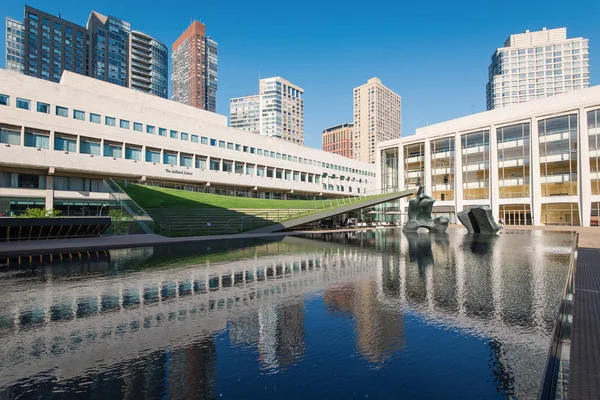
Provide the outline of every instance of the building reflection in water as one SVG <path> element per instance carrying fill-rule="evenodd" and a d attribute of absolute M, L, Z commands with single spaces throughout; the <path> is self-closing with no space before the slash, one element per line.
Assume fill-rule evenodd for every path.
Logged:
<path fill-rule="evenodd" d="M 312 355 L 306 342 L 306 295 L 320 293 L 328 313 L 353 319 L 356 350 L 370 367 L 383 368 L 402 358 L 402 352 L 412 344 L 404 321 L 409 315 L 436 326 L 484 339 L 489 350 L 490 379 L 503 396 L 527 397 L 536 392 L 558 301 L 557 295 L 564 282 L 568 257 L 569 240 L 536 233 L 488 237 L 458 234 L 409 234 L 393 229 L 347 235 L 329 234 L 324 241 L 288 237 L 280 242 L 245 242 L 241 247 L 224 243 L 185 248 L 174 246 L 115 251 L 96 265 L 37 266 L 32 271 L 0 274 L 0 288 L 4 294 L 0 310 L 0 398 L 49 398 L 58 390 L 76 390 L 101 398 L 133 397 L 142 392 L 144 397 L 195 398 L 217 398 L 217 335 L 227 334 L 230 345 L 255 348 L 260 368 L 268 375 L 288 370 Z M 227 368 L 236 368 L 235 360 L 229 360 Z"/>

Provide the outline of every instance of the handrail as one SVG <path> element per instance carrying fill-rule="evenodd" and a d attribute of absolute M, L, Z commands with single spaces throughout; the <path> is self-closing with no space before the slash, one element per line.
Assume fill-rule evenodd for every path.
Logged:
<path fill-rule="evenodd" d="M 110 194 L 121 208 L 126 211 L 145 233 L 154 233 L 154 221 L 145 211 L 145 210 L 126 194 L 124 190 L 111 178 L 109 178 L 103 181 L 108 188 Z"/>
<path fill-rule="evenodd" d="M 562 343 L 566 340 L 570 339 L 570 327 L 572 319 L 572 308 L 574 288 L 574 276 L 577 264 L 579 232 L 577 233 L 569 261 L 569 266 L 567 274 L 567 278 L 563 290 L 561 300 L 553 328 L 547 359 L 538 394 L 538 400 L 554 400 L 556 397 L 556 393 L 562 353 Z"/>

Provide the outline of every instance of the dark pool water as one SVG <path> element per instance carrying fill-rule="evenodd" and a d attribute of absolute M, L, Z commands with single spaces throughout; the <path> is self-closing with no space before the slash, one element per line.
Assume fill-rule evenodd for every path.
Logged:
<path fill-rule="evenodd" d="M 204 242 L 77 254 L 70 256 L 14 261 L 0 269 L 0 399 L 24 398 L 171 399 L 216 398 L 248 399 L 369 398 L 442 399 L 535 398 L 546 359 L 551 332 L 566 274 L 573 235 L 549 232 L 509 232 L 496 236 L 469 235 L 451 230 L 445 235 L 415 234 L 407 236 L 398 229 L 265 240 Z"/>

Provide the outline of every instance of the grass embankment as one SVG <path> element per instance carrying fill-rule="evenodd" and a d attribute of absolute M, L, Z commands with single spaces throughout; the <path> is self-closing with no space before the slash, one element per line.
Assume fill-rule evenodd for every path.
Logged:
<path fill-rule="evenodd" d="M 239 197 L 202 193 L 180 190 L 132 184 L 125 185 L 120 184 L 124 191 L 137 203 L 143 208 L 216 208 L 239 209 L 286 209 L 290 208 L 299 209 L 314 209 L 316 206 L 321 209 L 330 207 L 329 200 L 281 200 Z M 337 205 L 335 198 L 332 205 Z"/>

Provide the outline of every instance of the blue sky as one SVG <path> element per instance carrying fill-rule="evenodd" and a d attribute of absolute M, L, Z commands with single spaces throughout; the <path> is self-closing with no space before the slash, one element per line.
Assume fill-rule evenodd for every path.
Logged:
<path fill-rule="evenodd" d="M 572 5 L 563 1 L 510 1 L 498 2 L 474 1 L 453 2 L 423 1 L 301 1 L 200 1 L 112 0 L 89 2 L 70 0 L 29 0 L 27 4 L 84 26 L 92 9 L 128 21 L 133 28 L 148 33 L 170 46 L 189 24 L 191 19 L 198 19 L 207 25 L 207 33 L 219 43 L 219 88 L 217 94 L 217 113 L 229 115 L 229 98 L 257 93 L 259 77 L 282 76 L 305 89 L 305 124 L 306 146 L 321 148 L 321 131 L 327 127 L 352 120 L 352 89 L 374 76 L 379 77 L 386 86 L 402 96 L 403 136 L 412 135 L 417 127 L 485 110 L 485 83 L 491 54 L 511 33 L 567 26 L 569 38 L 583 36 L 590 39 L 590 72 L 592 86 L 599 83 L 597 60 L 600 49 L 600 30 L 597 19 L 600 14 L 600 1 L 585 0 Z M 2 1 L 0 28 L 5 32 L 5 16 L 22 18 L 24 1 Z M 0 44 L 0 67 L 5 65 L 5 33 Z"/>

